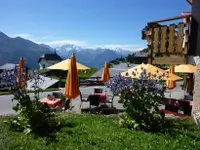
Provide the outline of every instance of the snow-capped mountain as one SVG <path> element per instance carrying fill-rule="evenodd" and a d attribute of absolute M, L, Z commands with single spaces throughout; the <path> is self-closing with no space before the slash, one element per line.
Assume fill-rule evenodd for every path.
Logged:
<path fill-rule="evenodd" d="M 64 45 L 56 47 L 56 51 L 58 55 L 59 55 L 63 58 L 68 58 L 73 54 L 71 53 L 75 53 L 76 57 L 79 62 L 92 67 L 96 67 L 98 68 L 103 66 L 105 62 L 106 61 L 110 61 L 116 58 L 121 57 L 128 56 L 126 55 L 134 53 L 133 51 L 125 50 L 119 48 L 115 49 L 99 47 L 95 48 L 97 47 L 92 48 L 82 47 L 70 44 L 65 44 L 67 45 Z"/>
<path fill-rule="evenodd" d="M 72 44 L 67 44 L 63 45 L 56 47 L 56 50 L 59 51 L 69 51 L 74 50 L 75 51 L 79 51 L 84 50 L 80 47 Z"/>
<path fill-rule="evenodd" d="M 69 58 L 74 52 L 76 55 L 77 61 L 91 67 L 95 67 L 99 68 L 103 66 L 105 62 L 106 61 L 110 61 L 118 57 L 125 56 L 126 56 L 131 53 L 133 53 L 133 51 L 127 51 L 117 48 L 94 47 L 82 47 L 70 44 L 54 47 L 53 48 L 48 45 L 44 44 L 38 44 L 26 39 L 24 39 L 20 37 L 12 38 L 8 36 L 2 32 L 0 32 L 0 65 L 2 65 L 6 63 L 15 63 L 15 64 L 19 62 L 19 58 L 22 57 L 26 58 L 26 65 L 30 68 L 38 68 L 38 61 L 40 57 L 41 56 L 46 53 L 51 53 L 56 51 L 60 56 L 64 58 Z"/>

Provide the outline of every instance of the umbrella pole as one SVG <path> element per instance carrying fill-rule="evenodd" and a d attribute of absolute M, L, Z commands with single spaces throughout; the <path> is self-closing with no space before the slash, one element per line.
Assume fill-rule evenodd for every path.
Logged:
<path fill-rule="evenodd" d="M 170 90 L 170 96 L 169 94 L 170 100 L 169 101 L 171 105 L 171 88 Z"/>

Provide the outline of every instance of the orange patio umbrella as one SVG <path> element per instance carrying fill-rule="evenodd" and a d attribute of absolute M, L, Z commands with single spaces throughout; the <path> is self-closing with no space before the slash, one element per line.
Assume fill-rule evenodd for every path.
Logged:
<path fill-rule="evenodd" d="M 18 74 L 17 78 L 18 84 L 19 87 L 24 88 L 26 85 L 26 72 L 24 58 L 20 58 L 20 60 L 18 68 Z"/>
<path fill-rule="evenodd" d="M 169 90 L 170 88 L 170 98 L 171 96 L 171 89 L 174 89 L 176 86 L 176 81 L 174 80 L 169 80 L 171 79 L 167 80 L 166 81 L 166 86 Z M 170 65 L 170 72 L 169 70 L 170 74 L 174 75 L 174 65 Z"/>
<path fill-rule="evenodd" d="M 78 76 L 78 72 L 77 68 L 76 59 L 74 54 L 72 54 L 72 57 L 70 59 L 69 66 L 66 66 L 67 69 L 68 67 L 68 73 L 65 86 L 64 93 L 65 96 L 70 99 L 73 99 L 80 95 L 79 84 Z"/>
<path fill-rule="evenodd" d="M 166 80 L 166 87 L 169 89 L 174 89 L 176 86 L 176 81 L 174 80 Z M 170 65 L 170 69 L 169 73 L 172 74 L 176 73 L 174 71 L 174 65 Z"/>
<path fill-rule="evenodd" d="M 102 81 L 104 82 L 108 82 L 110 79 L 109 66 L 108 62 L 106 60 L 104 67 L 102 75 Z"/>

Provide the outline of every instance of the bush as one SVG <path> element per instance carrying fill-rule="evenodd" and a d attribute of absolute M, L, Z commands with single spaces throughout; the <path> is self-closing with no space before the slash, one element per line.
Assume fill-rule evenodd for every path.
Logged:
<path fill-rule="evenodd" d="M 26 132 L 26 133 L 33 132 L 37 134 L 46 134 L 54 130 L 57 124 L 53 110 L 46 104 L 40 102 L 39 99 L 39 94 L 40 90 L 38 84 L 44 81 L 43 80 L 35 71 L 29 73 L 28 79 L 32 80 L 34 84 L 34 93 L 35 95 L 33 99 L 30 98 L 27 91 L 24 87 L 20 86 L 19 83 L 26 83 L 25 79 L 28 78 L 23 74 L 19 73 L 15 70 L 13 71 L 8 71 L 4 72 L 0 75 L 0 79 L 1 83 L 6 84 L 6 86 L 10 88 L 12 93 L 14 97 L 13 100 L 17 101 L 17 105 L 12 108 L 17 112 L 19 112 L 19 115 L 15 118 L 7 121 L 6 123 L 10 125 L 11 128 L 17 131 Z M 18 80 L 16 79 L 20 80 L 22 81 L 16 81 Z"/>
<path fill-rule="evenodd" d="M 121 94 L 121 99 L 123 100 L 124 104 L 124 109 L 123 120 L 121 123 L 122 126 L 125 126 L 129 128 L 155 132 L 160 131 L 162 130 L 165 122 L 164 116 L 163 112 L 159 110 L 159 105 L 164 97 L 165 86 L 159 81 L 161 80 L 148 80 L 149 73 L 147 76 L 146 71 L 145 69 L 144 69 L 139 80 L 137 79 L 132 79 L 123 77 L 120 75 L 116 76 L 111 79 L 107 85 L 111 90 L 112 92 L 116 94 L 120 92 Z M 165 75 L 164 73 L 163 76 Z"/>

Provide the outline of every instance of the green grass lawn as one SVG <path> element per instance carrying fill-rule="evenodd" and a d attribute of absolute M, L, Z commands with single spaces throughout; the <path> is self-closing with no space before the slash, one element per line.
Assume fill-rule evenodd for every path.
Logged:
<path fill-rule="evenodd" d="M 78 77 L 81 78 L 88 78 L 93 75 L 93 74 L 97 72 L 97 68 L 91 68 L 87 70 L 80 70 L 78 73 Z M 45 73 L 44 74 L 50 70 L 44 69 L 43 69 L 39 71 L 39 74 Z M 64 82 L 66 82 L 66 77 L 62 77 L 61 81 Z M 52 75 L 54 76 L 50 76 L 55 79 L 59 79 L 59 77 Z"/>
<path fill-rule="evenodd" d="M 91 69 L 80 71 L 79 70 L 78 76 L 81 78 L 87 78 L 93 75 L 93 74 L 97 72 L 97 68 L 89 68 Z"/>
<path fill-rule="evenodd" d="M 9 129 L 10 128 L 2 122 L 7 118 L 3 117 L 0 118 L 0 149 L 3 150 L 34 150 L 79 150 L 123 150 L 127 149 L 134 150 L 171 150 L 175 149 L 184 150 L 196 150 L 200 148 L 200 133 L 196 126 L 191 118 L 178 120 L 174 120 L 170 126 L 168 127 L 168 131 L 164 134 L 147 133 L 140 131 L 135 131 L 120 127 L 118 121 L 120 120 L 115 116 L 111 117 L 105 116 L 85 114 L 86 115 L 70 114 L 62 114 L 58 116 L 62 121 L 64 125 L 60 130 L 56 133 L 54 138 L 41 137 L 37 137 L 32 135 L 26 135 L 23 133 L 15 132 Z"/>

